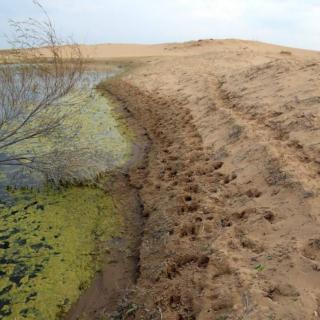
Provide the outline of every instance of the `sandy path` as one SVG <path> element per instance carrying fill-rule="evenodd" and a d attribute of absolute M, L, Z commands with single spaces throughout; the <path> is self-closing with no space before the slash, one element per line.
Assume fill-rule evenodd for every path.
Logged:
<path fill-rule="evenodd" d="M 140 257 L 140 275 L 136 292 L 133 298 L 137 307 L 135 319 L 142 315 L 149 319 L 319 319 L 320 257 L 319 219 L 320 125 L 320 90 L 318 86 L 320 70 L 318 53 L 298 51 L 249 42 L 206 42 L 174 46 L 169 56 L 151 58 L 136 70 L 106 85 L 107 89 L 121 100 L 132 112 L 134 117 L 146 130 L 152 142 L 146 165 L 131 174 L 132 183 L 137 187 L 144 205 L 145 225 Z"/>

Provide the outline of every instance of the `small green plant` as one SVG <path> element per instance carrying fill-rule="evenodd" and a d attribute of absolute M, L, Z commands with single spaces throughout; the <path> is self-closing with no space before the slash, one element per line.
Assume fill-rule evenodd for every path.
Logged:
<path fill-rule="evenodd" d="M 265 266 L 261 265 L 263 264 L 258 264 L 255 268 L 256 271 L 261 272 L 265 269 Z"/>
<path fill-rule="evenodd" d="M 120 306 L 117 312 L 112 315 L 110 319 L 113 320 L 124 320 L 131 316 L 134 316 L 136 312 L 138 309 L 138 305 L 137 305 L 133 303 L 129 303 L 128 301 L 123 301 L 125 302 L 121 305 Z"/>
<path fill-rule="evenodd" d="M 131 304 L 128 306 L 128 310 L 126 311 L 126 315 L 131 315 L 135 313 L 135 312 L 138 308 L 139 307 L 135 304 Z"/>

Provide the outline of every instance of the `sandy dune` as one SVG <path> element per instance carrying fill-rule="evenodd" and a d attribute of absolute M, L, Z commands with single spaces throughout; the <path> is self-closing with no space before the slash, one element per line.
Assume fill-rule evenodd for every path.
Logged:
<path fill-rule="evenodd" d="M 84 56 L 89 58 L 96 59 L 122 58 L 135 57 L 170 56 L 187 56 L 207 53 L 218 54 L 232 52 L 236 55 L 240 53 L 248 52 L 254 50 L 257 59 L 257 54 L 261 54 L 262 59 L 264 55 L 273 54 L 279 54 L 282 50 L 283 54 L 289 51 L 300 57 L 319 57 L 319 53 L 300 49 L 295 49 L 258 42 L 237 40 L 229 40 L 206 40 L 192 41 L 184 43 L 174 43 L 150 45 L 140 44 L 108 44 L 86 45 L 80 45 L 81 49 Z"/>
<path fill-rule="evenodd" d="M 135 317 L 153 315 L 155 319 L 319 319 L 320 313 L 320 200 L 319 196 L 320 154 L 320 53 L 286 48 L 259 43 L 234 40 L 225 40 L 154 46 L 136 46 L 126 52 L 125 47 L 96 46 L 86 51 L 96 58 L 116 56 L 154 56 L 128 74 L 106 85 L 107 90 L 120 99 L 146 131 L 152 142 L 146 165 L 132 173 L 132 183 L 139 188 L 146 218 L 143 240 L 140 255 L 140 274 L 137 291 L 133 298 L 139 307 Z"/>

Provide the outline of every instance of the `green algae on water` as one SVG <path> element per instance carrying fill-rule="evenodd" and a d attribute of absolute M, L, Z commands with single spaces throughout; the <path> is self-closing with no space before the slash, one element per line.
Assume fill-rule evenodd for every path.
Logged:
<path fill-rule="evenodd" d="M 30 154 L 40 158 L 44 155 L 43 162 L 50 163 L 50 172 L 54 173 L 53 175 L 68 183 L 75 183 L 85 181 L 92 181 L 102 172 L 108 171 L 124 165 L 129 159 L 131 155 L 131 137 L 129 137 L 129 130 L 125 132 L 111 105 L 109 100 L 94 90 L 90 93 L 90 98 L 85 100 L 82 107 L 76 107 L 77 111 L 71 117 L 66 119 L 59 131 L 52 135 L 24 141 L 7 149 L 6 152 L 11 156 Z M 12 184 L 18 187 L 27 186 L 31 186 L 35 187 L 45 182 L 45 176 L 40 177 L 38 172 L 31 172 L 23 173 L 25 168 L 18 167 L 12 168 L 5 168 L 9 180 L 8 185 Z M 58 155 L 67 155 L 68 161 L 60 161 L 56 154 L 59 149 Z M 0 183 L 5 183 L 3 179 Z"/>
<path fill-rule="evenodd" d="M 51 190 L 39 193 L 33 192 L 18 192 L 19 204 L 11 208 L 1 209 L 0 214 L 2 222 L 0 232 L 0 318 L 11 320 L 18 319 L 30 319 L 44 320 L 57 319 L 67 311 L 72 303 L 76 301 L 82 290 L 86 288 L 100 264 L 99 257 L 103 256 L 101 251 L 106 249 L 106 241 L 117 234 L 121 224 L 120 217 L 116 214 L 112 199 L 99 189 L 87 187 L 72 187 L 58 193 Z"/>

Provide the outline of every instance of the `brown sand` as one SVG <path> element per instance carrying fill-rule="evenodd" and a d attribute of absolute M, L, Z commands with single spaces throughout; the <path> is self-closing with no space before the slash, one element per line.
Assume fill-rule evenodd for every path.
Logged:
<path fill-rule="evenodd" d="M 128 303 L 119 311 L 134 319 L 199 319 L 203 320 L 226 319 L 320 319 L 320 223 L 319 219 L 320 133 L 320 53 L 279 47 L 260 43 L 235 40 L 208 41 L 152 46 L 97 46 L 85 48 L 87 54 L 96 59 L 124 57 L 149 57 L 136 68 L 105 85 L 106 90 L 119 99 L 132 113 L 137 122 L 144 127 L 152 143 L 145 165 L 131 172 L 131 181 L 138 189 L 144 208 L 145 223 L 140 251 L 140 274 L 135 292 Z"/>

